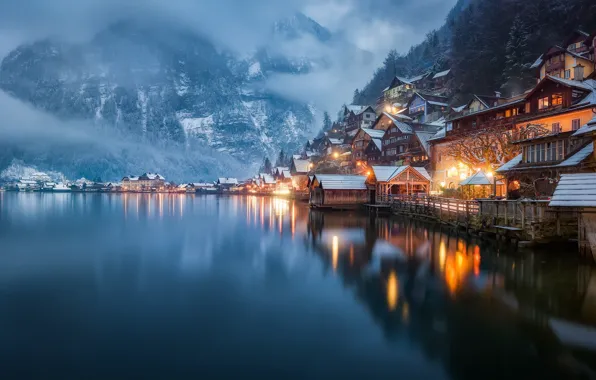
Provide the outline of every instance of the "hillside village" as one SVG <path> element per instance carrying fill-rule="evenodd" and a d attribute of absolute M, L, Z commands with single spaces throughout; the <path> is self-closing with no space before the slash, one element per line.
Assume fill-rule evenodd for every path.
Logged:
<path fill-rule="evenodd" d="M 535 75 L 535 84 L 517 96 L 505 97 L 498 90 L 491 94 L 473 94 L 467 103 L 454 104 L 445 85 L 452 74 L 449 69 L 410 78 L 395 77 L 380 94 L 375 104 L 343 106 L 337 121 L 320 136 L 307 142 L 299 157 L 295 157 L 293 167 L 309 167 L 308 174 L 362 175 L 370 179 L 375 176 L 375 166 L 412 167 L 429 174 L 428 182 L 423 186 L 400 183 L 388 190 L 389 194 L 423 193 L 460 198 L 494 197 L 547 199 L 552 196 L 561 174 L 591 172 L 596 168 L 592 132 L 596 127 L 596 84 L 595 61 L 596 31 L 589 33 L 578 30 L 563 41 L 559 41 L 537 58 L 531 69 Z M 304 171 L 290 173 L 305 175 Z"/>

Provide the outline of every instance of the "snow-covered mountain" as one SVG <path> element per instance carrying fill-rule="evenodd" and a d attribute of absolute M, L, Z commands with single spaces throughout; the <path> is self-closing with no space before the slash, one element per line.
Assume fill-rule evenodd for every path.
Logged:
<path fill-rule="evenodd" d="M 324 44 L 331 39 L 331 33 L 304 15 L 299 14 L 272 26 L 271 43 L 247 57 L 239 57 L 214 45 L 205 38 L 170 25 L 159 25 L 127 20 L 113 25 L 99 33 L 90 42 L 74 44 L 48 39 L 21 46 L 7 55 L 0 66 L 0 88 L 7 93 L 63 120 L 89 120 L 97 128 L 156 149 L 205 155 L 216 154 L 219 161 L 229 158 L 231 167 L 250 166 L 260 162 L 265 155 L 273 156 L 281 149 L 292 151 L 312 134 L 315 110 L 313 105 L 298 103 L 266 90 L 266 80 L 277 73 L 301 75 L 324 63 L 306 56 L 287 56 L 275 47 L 281 39 L 289 41 L 307 36 Z M 120 168 L 112 156 L 109 164 L 96 165 L 97 157 L 85 164 L 70 165 L 67 159 L 54 159 L 55 152 L 45 152 L 49 168 L 76 176 L 111 178 L 120 170 L 127 170 L 130 166 L 123 163 Z M 222 168 L 208 164 L 190 166 L 188 175 L 217 176 Z M 27 162 L 28 157 L 19 149 L 12 148 L 13 155 Z M 147 171 L 160 170 L 169 175 L 167 164 L 160 168 L 146 167 Z M 36 155 L 37 165 L 44 166 Z M 177 169 L 182 160 L 176 158 Z M 184 174 L 177 170 L 176 178 Z M 102 151 L 94 154 L 101 157 Z"/>

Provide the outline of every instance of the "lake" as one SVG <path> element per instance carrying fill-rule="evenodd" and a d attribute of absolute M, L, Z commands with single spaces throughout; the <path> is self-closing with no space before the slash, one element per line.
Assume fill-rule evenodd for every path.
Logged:
<path fill-rule="evenodd" d="M 400 218 L 375 218 L 353 212 L 313 212 L 303 203 L 274 198 L 152 194 L 60 194 L 0 192 L 0 367 L 3 379 L 180 379 L 235 378 L 308 379 L 468 379 L 589 378 L 596 375 L 596 342 L 590 339 L 596 331 L 596 268 L 577 262 L 574 252 L 508 253 L 489 243 L 458 236 L 443 227 Z"/>

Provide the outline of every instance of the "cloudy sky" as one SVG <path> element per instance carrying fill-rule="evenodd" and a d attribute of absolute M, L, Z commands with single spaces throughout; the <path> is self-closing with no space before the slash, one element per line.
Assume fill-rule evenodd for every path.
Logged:
<path fill-rule="evenodd" d="M 219 45 L 244 54 L 264 42 L 273 22 L 291 15 L 297 11 L 303 12 L 351 44 L 372 53 L 371 59 L 365 62 L 351 60 L 342 56 L 342 52 L 316 46 L 309 41 L 302 41 L 291 49 L 302 54 L 321 56 L 333 62 L 332 67 L 312 74 L 305 78 L 273 77 L 270 85 L 273 90 L 286 91 L 288 87 L 294 89 L 287 96 L 319 103 L 321 109 L 333 108 L 348 100 L 354 89 L 364 85 L 391 48 L 405 53 L 411 45 L 421 42 L 427 32 L 441 25 L 456 0 L 50 0 L 0 0 L 0 57 L 4 55 L 21 43 L 52 36 L 75 41 L 87 39 L 105 26 L 119 19 L 134 16 L 156 17 L 181 24 L 207 35 Z"/>

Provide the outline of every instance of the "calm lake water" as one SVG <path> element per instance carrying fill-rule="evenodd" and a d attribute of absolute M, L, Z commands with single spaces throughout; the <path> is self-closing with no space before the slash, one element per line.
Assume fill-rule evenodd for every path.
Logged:
<path fill-rule="evenodd" d="M 572 254 L 543 253 L 505 254 L 481 241 L 466 240 L 436 226 L 398 218 L 374 219 L 354 213 L 312 213 L 304 204 L 274 198 L 177 195 L 113 195 L 0 193 L 0 371 L 2 379 L 203 379 L 214 378 L 315 379 L 501 379 L 590 378 L 595 375 L 596 323 L 596 269 L 576 262 Z"/>

